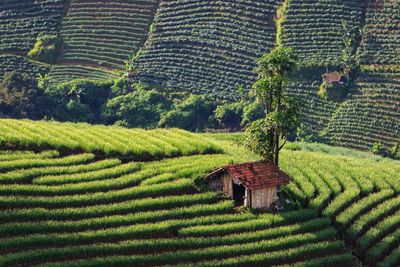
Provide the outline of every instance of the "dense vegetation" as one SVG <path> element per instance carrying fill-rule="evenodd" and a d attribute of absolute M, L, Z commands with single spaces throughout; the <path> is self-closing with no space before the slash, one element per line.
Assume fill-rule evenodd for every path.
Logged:
<path fill-rule="evenodd" d="M 0 242 L 0 266 L 28 265 L 63 266 L 79 265 L 96 266 L 124 265 L 145 266 L 173 265 L 182 266 L 247 266 L 252 265 L 355 266 L 355 256 L 351 254 L 350 245 L 359 260 L 381 266 L 397 266 L 400 260 L 398 227 L 400 223 L 398 174 L 400 169 L 396 162 L 345 149 L 303 144 L 292 144 L 281 153 L 282 168 L 291 175 L 294 181 L 282 191 L 285 201 L 285 210 L 277 213 L 259 213 L 248 210 L 236 211 L 232 201 L 205 188 L 201 178 L 213 168 L 226 163 L 257 159 L 243 148 L 225 140 L 232 135 L 207 135 L 201 136 L 179 131 L 179 138 L 166 141 L 165 130 L 161 130 L 163 135 L 141 131 L 142 139 L 136 131 L 113 127 L 105 127 L 82 125 L 8 120 L 2 122 L 0 160 L 0 203 L 1 207 Z M 191 144 L 194 153 L 201 153 L 200 147 L 193 144 L 196 139 L 202 144 L 213 144 L 224 149 L 216 154 L 187 156 L 148 162 L 133 162 L 126 158 L 123 163 L 119 158 L 127 149 L 142 146 L 143 151 L 168 151 L 168 143 L 183 152 Z M 115 145 L 125 134 L 129 134 L 130 145 Z M 11 145 L 29 150 L 8 151 L 5 145 Z M 106 154 L 113 141 L 118 154 Z M 74 147 L 74 154 L 67 153 L 66 146 Z M 193 142 L 183 141 L 184 135 Z M 108 155 L 105 159 L 98 155 Z"/>
<path fill-rule="evenodd" d="M 114 1 L 99 1 L 99 2 L 76 0 L 71 0 L 69 3 L 68 13 L 64 18 L 61 28 L 61 34 L 65 44 L 65 48 L 62 53 L 59 63 L 73 63 L 78 62 L 98 66 L 105 66 L 116 69 L 122 69 L 126 60 L 139 49 L 151 23 L 157 0 L 146 0 L 136 1 L 132 0 Z"/>
<path fill-rule="evenodd" d="M 253 120 L 260 117 L 260 106 L 252 105 L 252 100 L 243 98 L 255 80 L 256 59 L 276 45 L 291 47 L 303 63 L 292 75 L 288 94 L 302 99 L 301 119 L 302 125 L 297 137 L 303 140 L 315 140 L 367 150 L 380 141 L 387 151 L 399 142 L 398 76 L 399 38 L 398 20 L 400 9 L 397 1 L 373 0 L 324 0 L 314 1 L 286 0 L 251 1 L 245 0 L 225 1 L 206 1 L 190 0 L 180 1 L 126 0 L 115 2 L 104 1 L 47 0 L 35 1 L 22 0 L 17 2 L 6 0 L 0 5 L 0 81 L 5 73 L 16 70 L 21 76 L 25 73 L 36 79 L 41 74 L 38 87 L 46 93 L 46 99 L 35 113 L 1 110 L 2 116 L 37 118 L 112 124 L 136 127 L 176 126 L 191 130 L 203 130 L 209 128 L 241 129 Z M 339 101 L 320 97 L 317 93 L 324 83 L 322 75 L 336 71 L 348 78 Z M 216 98 L 196 125 L 191 124 L 194 115 L 187 112 L 195 101 L 184 103 L 189 96 L 168 97 L 172 93 L 179 92 L 205 94 L 207 99 Z M 152 98 L 153 93 L 122 89 L 115 95 L 111 86 L 122 76 L 128 80 L 131 88 L 139 87 L 163 92 L 164 97 Z M 142 118 L 149 110 L 153 110 L 151 121 Z M 75 92 L 82 92 L 90 97 L 79 97 Z M 155 109 L 157 99 L 163 102 Z M 17 87 L 8 91 L 24 91 Z M 7 102 L 20 106 L 15 100 Z M 79 84 L 79 90 L 71 90 Z M 31 91 L 35 91 L 36 85 L 32 85 Z"/>
<path fill-rule="evenodd" d="M 186 1 L 161 1 L 160 6 L 155 18 L 154 27 L 145 46 L 134 63 L 135 69 L 135 79 L 147 83 L 156 84 L 175 89 L 183 89 L 198 93 L 209 93 L 222 98 L 233 98 L 237 96 L 236 90 L 241 87 L 248 89 L 250 85 L 256 78 L 252 71 L 255 66 L 255 59 L 259 57 L 270 48 L 274 46 L 275 36 L 273 17 L 277 8 L 278 0 L 258 1 L 239 0 L 231 1 L 206 1 L 188 0 Z"/>
<path fill-rule="evenodd" d="M 315 65 L 320 66 L 331 65 L 336 66 L 341 64 L 342 52 L 344 48 L 343 37 L 346 33 L 346 29 L 342 25 L 346 23 L 348 28 L 360 28 L 364 3 L 363 1 L 341 0 L 305 1 L 299 0 L 288 0 L 288 5 L 285 12 L 282 24 L 282 44 L 288 47 L 292 47 L 299 57 L 303 60 L 305 65 Z"/>
<path fill-rule="evenodd" d="M 47 34 L 57 34 L 59 30 L 60 24 L 64 14 L 64 10 L 66 1 L 62 0 L 45 0 L 37 1 L 23 0 L 19 1 L 7 0 L 2 0 L 0 8 L 0 34 L 1 38 L 0 43 L 0 53 L 14 53 L 19 52 L 24 53 L 29 51 L 35 42 L 37 37 Z"/>

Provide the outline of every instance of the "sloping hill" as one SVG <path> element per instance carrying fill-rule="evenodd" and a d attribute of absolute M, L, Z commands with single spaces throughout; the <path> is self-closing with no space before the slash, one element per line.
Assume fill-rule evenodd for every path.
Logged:
<path fill-rule="evenodd" d="M 323 147 L 326 151 L 332 150 L 333 155 L 319 152 L 283 150 L 281 167 L 292 176 L 293 182 L 282 190 L 284 197 L 291 202 L 293 210 L 274 213 L 244 211 L 238 212 L 231 201 L 204 186 L 201 178 L 213 168 L 231 162 L 240 162 L 257 159 L 244 148 L 223 140 L 197 135 L 196 139 L 222 147 L 225 151 L 218 154 L 196 155 L 142 162 L 123 161 L 107 153 L 107 140 L 93 138 L 99 127 L 76 124 L 37 123 L 26 121 L 7 120 L 5 124 L 8 131 L 0 131 L 1 144 L 0 149 L 0 266 L 9 266 L 43 264 L 47 266 L 69 266 L 73 265 L 100 266 L 128 265 L 133 266 L 249 266 L 253 265 L 354 266 L 354 257 L 350 252 L 350 245 L 360 261 L 386 266 L 397 266 L 400 260 L 399 247 L 399 195 L 398 174 L 400 170 L 397 162 L 375 158 L 348 150 Z M 76 141 L 76 151 L 90 145 L 98 147 L 97 151 L 72 154 L 47 149 L 40 133 L 46 130 L 53 137 L 48 142 L 62 144 L 58 149 L 72 144 L 70 128 L 85 128 Z M 145 151 L 165 150 L 164 137 L 158 130 L 142 138 L 131 138 L 130 147 L 142 146 Z M 119 136 L 132 131 L 115 127 L 103 127 L 108 136 Z M 8 151 L 3 149 L 8 143 L 37 151 Z M 15 128 L 21 134 L 16 136 L 10 132 Z M 181 131 L 181 135 L 195 135 Z M 105 159 L 98 155 L 108 155 Z"/>
<path fill-rule="evenodd" d="M 341 64 L 342 51 L 344 47 L 343 38 L 345 32 L 342 23 L 346 23 L 348 28 L 361 27 L 363 15 L 364 2 L 355 0 L 313 0 L 309 1 L 299 0 L 289 0 L 286 13 L 282 25 L 282 44 L 287 47 L 292 47 L 304 64 L 321 66 L 330 65 L 336 66 Z"/>
<path fill-rule="evenodd" d="M 30 61 L 22 56 L 26 54 L 33 46 L 38 36 L 45 34 L 57 34 L 64 15 L 66 0 L 46 0 L 40 1 L 22 0 L 18 1 L 4 0 L 0 3 L 0 82 L 4 73 L 10 71 L 17 70 L 30 73 L 35 76 L 39 73 L 46 73 L 50 69 L 46 66 L 43 66 L 39 63 Z"/>
<path fill-rule="evenodd" d="M 25 53 L 31 49 L 37 37 L 43 34 L 57 34 L 59 30 L 60 24 L 64 14 L 66 0 L 42 0 L 40 1 L 24 0 L 15 1 L 11 0 L 2 0 L 0 7 L 0 53 Z"/>
<path fill-rule="evenodd" d="M 135 64 L 137 71 L 136 80 L 152 84 L 158 84 L 179 90 L 187 90 L 198 93 L 210 93 L 219 97 L 234 98 L 238 87 L 248 88 L 256 77 L 252 71 L 256 65 L 255 60 L 275 45 L 275 26 L 273 21 L 279 1 L 275 0 L 261 1 L 238 0 L 232 1 L 206 1 L 187 0 L 183 1 L 161 1 L 155 20 L 153 31 Z"/>
<path fill-rule="evenodd" d="M 289 94 L 303 99 L 302 121 L 314 135 L 322 135 L 327 142 L 368 149 L 372 143 L 381 140 L 389 147 L 400 141 L 398 91 L 400 46 L 399 5 L 398 1 L 380 0 L 317 0 L 308 1 L 286 0 L 251 1 L 247 0 L 221 1 L 211 1 L 185 0 L 181 1 L 131 0 L 112 1 L 74 0 L 15 1 L 3 0 L 0 5 L 0 78 L 4 72 L 17 69 L 34 75 L 49 72 L 50 83 L 55 84 L 79 78 L 106 80 L 122 76 L 125 68 L 125 61 L 134 55 L 133 80 L 177 90 L 211 94 L 217 98 L 238 99 L 238 88 L 249 89 L 256 77 L 253 71 L 256 59 L 278 43 L 292 47 L 301 60 L 308 68 L 299 71 L 300 75 L 289 85 Z M 360 28 L 361 40 L 357 44 L 357 57 L 361 71 L 354 79 L 348 96 L 340 103 L 322 99 L 317 94 L 324 72 L 338 69 L 342 61 L 344 25 L 356 31 Z M 29 60 L 25 56 L 39 34 L 58 34 L 64 38 L 64 45 L 56 65 L 48 65 Z"/>
<path fill-rule="evenodd" d="M 153 0 L 141 0 L 137 1 L 130 0 L 116 1 L 92 1 L 88 0 L 82 1 L 70 0 L 68 11 L 62 23 L 61 32 L 64 42 L 64 48 L 58 63 L 76 63 L 107 67 L 117 69 L 122 69 L 129 56 L 134 54 L 139 48 L 144 40 L 151 22 L 156 7 L 157 1 Z"/>
<path fill-rule="evenodd" d="M 357 81 L 356 86 L 348 100 L 342 103 L 331 119 L 325 131 L 326 136 L 333 144 L 354 147 L 361 149 L 369 149 L 373 143 L 379 140 L 388 147 L 392 147 L 399 141 L 400 131 L 400 73 L 396 72 L 365 72 Z"/>
<path fill-rule="evenodd" d="M 400 59 L 400 27 L 399 23 L 400 15 L 400 4 L 398 1 L 368 0 L 368 3 L 366 13 L 366 20 L 363 39 L 361 43 L 361 63 L 369 65 L 373 64 L 394 65 L 399 65 Z"/>
<path fill-rule="evenodd" d="M 25 73 L 28 73 L 36 77 L 39 73 L 42 74 L 49 73 L 50 65 L 30 60 L 23 56 L 7 54 L 3 54 L 5 55 L 0 55 L 0 82 L 5 72 L 18 71 Z"/>

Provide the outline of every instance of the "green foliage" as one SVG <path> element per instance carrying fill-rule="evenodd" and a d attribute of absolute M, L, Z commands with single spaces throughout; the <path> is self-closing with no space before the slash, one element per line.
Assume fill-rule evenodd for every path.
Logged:
<path fill-rule="evenodd" d="M 215 116 L 215 118 L 218 122 L 219 123 L 226 128 L 235 129 L 240 129 L 241 121 L 242 123 L 243 112 L 244 108 L 242 103 L 240 102 L 235 102 L 231 103 L 225 103 L 221 105 L 218 105 L 214 112 Z"/>
<path fill-rule="evenodd" d="M 133 92 L 123 95 L 118 96 L 107 101 L 102 113 L 103 120 L 108 124 L 112 124 L 118 121 L 124 121 L 125 126 L 131 127 L 154 128 L 160 119 L 161 114 L 169 110 L 172 104 L 170 100 L 166 98 L 163 94 L 153 89 L 151 90 L 147 90 L 142 87 L 137 86 Z"/>
<path fill-rule="evenodd" d="M 37 38 L 33 48 L 27 53 L 28 57 L 32 58 L 32 59 L 52 64 L 55 63 L 62 43 L 61 37 L 57 35 L 45 35 L 37 37 Z"/>
<path fill-rule="evenodd" d="M 387 150 L 385 146 L 380 142 L 376 142 L 371 146 L 370 151 L 371 152 L 376 155 L 385 156 L 386 156 L 388 151 Z"/>
<path fill-rule="evenodd" d="M 211 97 L 207 95 L 191 95 L 181 103 L 177 104 L 172 110 L 164 114 L 159 121 L 158 126 L 165 127 L 177 127 L 188 130 L 197 131 L 201 130 L 207 127 L 209 123 L 209 119 L 214 109 L 214 103 Z"/>
<path fill-rule="evenodd" d="M 111 87 L 111 95 L 114 97 L 124 95 L 129 93 L 133 91 L 131 88 L 129 81 L 125 78 L 120 78 L 115 80 L 113 85 Z"/>
<path fill-rule="evenodd" d="M 324 80 L 323 82 L 319 88 L 319 90 L 317 93 L 317 95 L 326 100 L 329 100 L 337 102 L 341 102 L 346 96 L 348 92 L 348 85 L 346 84 L 335 84 L 337 83 L 327 84 Z"/>
<path fill-rule="evenodd" d="M 248 125 L 247 130 L 248 136 L 247 141 L 251 150 L 265 158 L 274 161 L 277 165 L 279 161 L 279 151 L 284 146 L 280 142 L 281 137 L 286 142 L 291 132 L 297 128 L 298 121 L 299 103 L 296 99 L 293 99 L 286 95 L 286 85 L 289 74 L 297 65 L 295 56 L 290 48 L 278 47 L 263 55 L 258 61 L 258 66 L 257 71 L 260 77 L 253 85 L 251 93 L 264 107 L 266 116 L 264 120 L 258 120 Z"/>
<path fill-rule="evenodd" d="M 241 123 L 241 126 L 246 126 L 253 122 L 257 120 L 265 117 L 265 111 L 263 105 L 260 103 L 253 101 L 254 102 L 245 103 L 244 107 L 243 108 L 243 115 Z"/>
<path fill-rule="evenodd" d="M 114 81 L 97 81 L 86 79 L 78 79 L 53 87 L 52 85 L 45 90 L 52 103 L 52 110 L 51 114 L 57 119 L 62 121 L 85 122 L 95 123 L 100 121 L 101 111 L 102 107 L 107 100 L 110 94 L 110 88 L 113 82 Z"/>
<path fill-rule="evenodd" d="M 44 95 L 44 91 L 38 88 L 37 84 L 38 84 L 37 80 L 31 76 L 15 71 L 4 74 L 3 80 L 0 84 L 0 113 L 7 117 L 24 118 L 28 118 L 37 119 L 41 117 L 46 107 L 46 99 Z"/>

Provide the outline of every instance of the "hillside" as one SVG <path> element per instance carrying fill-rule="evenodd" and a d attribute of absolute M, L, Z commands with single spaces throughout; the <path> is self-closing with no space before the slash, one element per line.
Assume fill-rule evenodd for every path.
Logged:
<path fill-rule="evenodd" d="M 248 90 L 257 77 L 254 71 L 257 58 L 277 44 L 293 48 L 302 63 L 298 72 L 294 73 L 288 91 L 290 95 L 300 97 L 302 101 L 302 121 L 307 131 L 319 141 L 361 149 L 368 149 L 379 140 L 389 149 L 400 141 L 399 79 L 400 35 L 400 9 L 398 1 L 382 0 L 323 0 L 213 1 L 186 0 L 182 1 L 130 0 L 113 1 L 70 0 L 6 1 L 0 4 L 0 81 L 3 72 L 17 70 L 34 75 L 48 73 L 49 82 L 54 85 L 80 78 L 86 78 L 106 81 L 120 77 L 129 69 L 131 81 L 158 87 L 201 94 L 207 93 L 217 98 L 232 101 L 239 98 L 238 89 Z M 337 71 L 341 68 L 345 51 L 344 36 L 350 36 L 357 71 L 352 75 L 347 95 L 340 101 L 322 99 L 317 93 L 322 83 L 322 75 L 327 72 Z M 45 34 L 58 34 L 64 42 L 55 64 L 50 65 L 31 60 L 26 57 L 27 53 L 33 46 L 37 37 Z"/>
<path fill-rule="evenodd" d="M 214 168 L 230 162 L 240 162 L 258 159 L 245 149 L 227 140 L 236 137 L 228 135 L 195 135 L 187 132 L 170 130 L 138 131 L 115 127 L 102 127 L 79 124 L 6 120 L 1 120 L 0 143 L 0 266 L 77 266 L 114 266 L 119 265 L 142 266 L 195 266 L 247 266 L 251 265 L 302 266 L 354 266 L 357 259 L 370 266 L 397 266 L 400 262 L 399 243 L 400 239 L 399 186 L 398 182 L 400 169 L 397 162 L 346 149 L 312 145 L 295 145 L 302 150 L 284 150 L 282 154 L 282 168 L 292 176 L 293 182 L 282 190 L 286 202 L 284 211 L 271 213 L 235 209 L 233 201 L 205 187 L 202 177 Z M 146 161 L 132 161 L 139 156 L 147 152 Z M 123 142 L 128 135 L 130 142 Z M 157 159 L 166 156 L 174 158 Z"/>

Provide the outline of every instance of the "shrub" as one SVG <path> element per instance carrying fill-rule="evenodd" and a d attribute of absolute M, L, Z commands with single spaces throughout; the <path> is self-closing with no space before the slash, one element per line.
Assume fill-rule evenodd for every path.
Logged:
<path fill-rule="evenodd" d="M 45 90 L 52 103 L 53 108 L 52 113 L 56 119 L 63 121 L 69 121 L 80 122 L 80 121 L 93 123 L 100 122 L 101 109 L 108 98 L 110 93 L 110 88 L 113 82 L 112 80 L 107 81 L 86 79 L 77 79 L 54 87 L 50 87 Z"/>
<path fill-rule="evenodd" d="M 215 118 L 223 127 L 233 129 L 239 129 L 242 120 L 243 112 L 243 104 L 240 102 L 234 102 L 232 103 L 225 103 L 221 105 L 217 106 L 217 107 L 214 112 L 215 116 Z"/>
<path fill-rule="evenodd" d="M 46 99 L 44 95 L 44 91 L 38 88 L 36 79 L 29 75 L 15 71 L 4 74 L 3 80 L 0 84 L 0 114 L 11 117 L 20 118 L 27 118 L 38 119 L 43 116 L 42 112 L 43 110 L 42 106 L 46 106 Z"/>
<path fill-rule="evenodd" d="M 383 142 L 377 141 L 379 142 L 375 142 L 371 147 L 370 150 L 373 154 L 377 155 L 386 156 L 388 153 L 387 149 L 385 147 L 382 143 Z"/>
<path fill-rule="evenodd" d="M 168 112 L 163 115 L 160 120 L 158 126 L 165 127 L 177 127 L 185 129 L 194 131 L 201 130 L 205 128 L 209 125 L 210 118 L 212 114 L 214 109 L 214 105 L 213 101 L 211 97 L 207 95 L 191 95 L 181 103 L 176 105 L 175 108 Z"/>
<path fill-rule="evenodd" d="M 62 43 L 61 37 L 57 35 L 44 35 L 37 37 L 37 38 L 33 48 L 27 53 L 28 57 L 32 58 L 32 59 L 52 64 L 55 63 L 59 51 Z"/>
<path fill-rule="evenodd" d="M 169 110 L 171 103 L 164 95 L 154 89 L 150 90 L 147 90 L 141 87 L 136 87 L 135 91 L 127 94 L 118 96 L 107 101 L 107 102 L 102 112 L 102 116 L 104 121 L 109 124 L 113 124 L 118 121 L 123 121 L 128 127 L 137 127 L 152 128 L 156 126 L 160 118 L 161 114 Z M 119 90 L 121 86 L 125 86 L 119 82 Z M 115 90 L 115 84 L 113 88 Z"/>

